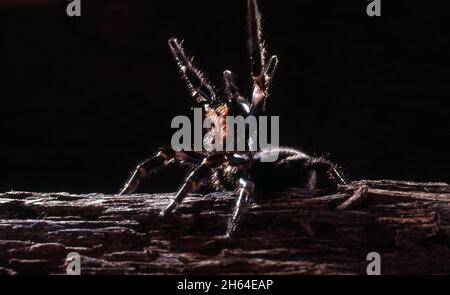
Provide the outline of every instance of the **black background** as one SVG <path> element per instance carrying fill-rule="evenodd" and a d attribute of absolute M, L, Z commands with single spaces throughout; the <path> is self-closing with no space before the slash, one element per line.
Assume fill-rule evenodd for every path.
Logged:
<path fill-rule="evenodd" d="M 168 144 L 173 133 L 169 125 L 174 116 L 190 113 L 190 100 L 167 47 L 167 39 L 176 36 L 185 40 L 185 45 L 212 80 L 219 85 L 222 70 L 229 69 L 237 74 L 240 87 L 247 96 L 250 92 L 249 65 L 246 53 L 245 1 L 155 1 L 82 0 L 82 17 L 69 19 L 65 10 L 67 2 L 60 0 L 1 0 L 0 5 L 0 191 L 16 190 L 87 192 L 116 192 L 134 166 L 162 145 Z M 382 17 L 369 18 L 366 13 L 367 0 L 332 1 L 303 0 L 299 1 L 261 1 L 266 36 L 271 52 L 278 54 L 281 62 L 270 103 L 270 113 L 281 117 L 281 144 L 301 149 L 311 154 L 324 155 L 343 166 L 350 179 L 395 179 L 425 181 L 449 181 L 448 131 L 450 70 L 449 55 L 450 11 L 444 5 L 445 1 L 382 0 Z M 155 187 L 168 179 L 154 180 Z M 166 190 L 175 190 L 176 186 L 168 185 Z"/>

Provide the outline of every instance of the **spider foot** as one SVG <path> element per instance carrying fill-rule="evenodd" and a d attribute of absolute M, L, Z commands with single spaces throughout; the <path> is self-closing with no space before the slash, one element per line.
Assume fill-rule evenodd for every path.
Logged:
<path fill-rule="evenodd" d="M 227 230 L 227 231 L 224 237 L 227 239 L 232 239 L 234 234 L 235 233 L 237 228 L 237 224 L 229 224 Z"/>
<path fill-rule="evenodd" d="M 163 210 L 161 211 L 160 216 L 161 218 L 165 218 L 169 216 L 174 210 L 177 207 L 178 203 L 176 200 L 172 200 L 170 204 Z"/>

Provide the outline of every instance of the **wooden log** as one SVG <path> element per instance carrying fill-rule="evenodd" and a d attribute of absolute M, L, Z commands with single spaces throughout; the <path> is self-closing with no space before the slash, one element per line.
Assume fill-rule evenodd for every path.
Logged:
<path fill-rule="evenodd" d="M 341 188 L 338 193 L 317 195 L 306 191 L 294 190 L 262 197 L 252 204 L 234 239 L 225 239 L 223 235 L 236 198 L 235 193 L 216 193 L 204 196 L 191 195 L 174 215 L 166 219 L 161 219 L 158 212 L 170 202 L 171 194 L 120 196 L 99 194 L 73 195 L 66 193 L 43 193 L 13 192 L 0 194 L 0 274 L 66 274 L 66 257 L 73 251 L 81 255 L 81 274 L 366 274 L 368 252 L 380 253 L 383 274 L 450 274 L 450 186 L 443 183 L 419 183 L 392 181 L 360 181 Z"/>

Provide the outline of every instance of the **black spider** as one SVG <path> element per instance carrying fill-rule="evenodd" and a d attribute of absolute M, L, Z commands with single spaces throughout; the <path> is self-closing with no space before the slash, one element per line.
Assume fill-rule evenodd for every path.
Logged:
<path fill-rule="evenodd" d="M 177 152 L 170 148 L 162 148 L 159 153 L 152 158 L 139 165 L 121 192 L 121 194 L 132 194 L 144 178 L 148 177 L 157 169 L 172 163 L 193 165 L 195 169 L 189 176 L 173 200 L 161 214 L 162 217 L 170 214 L 183 200 L 187 194 L 197 191 L 201 184 L 207 184 L 215 190 L 240 189 L 234 212 L 228 223 L 227 236 L 231 236 L 235 231 L 243 214 L 252 198 L 256 194 L 264 192 L 274 192 L 293 187 L 311 189 L 335 188 L 345 182 L 335 165 L 323 158 L 314 158 L 296 150 L 283 148 L 263 150 L 256 152 L 195 152 L 181 151 Z M 224 71 L 225 98 L 218 97 L 214 88 L 206 79 L 200 70 L 193 65 L 192 59 L 186 55 L 180 42 L 175 39 L 169 39 L 169 45 L 183 77 L 186 81 L 197 104 L 203 107 L 208 117 L 214 122 L 222 120 L 227 116 L 259 116 L 264 113 L 271 83 L 278 64 L 278 56 L 273 56 L 267 59 L 261 29 L 261 17 L 256 0 L 248 0 L 249 49 L 253 87 L 252 101 L 250 102 L 241 95 L 233 80 L 231 71 Z M 266 162 L 261 159 L 270 154 L 275 152 L 278 156 L 277 162 Z M 220 133 L 225 136 L 225 130 L 212 130 Z"/>

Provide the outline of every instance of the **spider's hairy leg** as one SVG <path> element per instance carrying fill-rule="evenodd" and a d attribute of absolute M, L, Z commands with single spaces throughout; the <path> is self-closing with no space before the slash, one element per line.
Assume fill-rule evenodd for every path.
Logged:
<path fill-rule="evenodd" d="M 339 185 L 347 185 L 348 183 L 344 176 L 343 176 L 339 170 L 336 166 L 333 166 L 331 173 L 332 176 Z"/>
<path fill-rule="evenodd" d="M 259 10 L 257 0 L 248 0 L 248 21 L 249 39 L 248 44 L 251 63 L 251 72 L 254 80 L 256 80 L 263 86 L 270 80 L 272 79 L 278 64 L 278 57 L 275 55 L 271 56 L 267 62 L 266 55 L 267 54 L 263 39 L 261 20 L 261 14 Z"/>
<path fill-rule="evenodd" d="M 184 184 L 181 188 L 177 193 L 175 197 L 171 202 L 161 213 L 161 217 L 164 217 L 170 214 L 178 205 L 182 203 L 187 194 L 196 190 L 201 181 L 209 175 L 213 169 L 219 166 L 227 161 L 225 155 L 221 154 L 215 154 L 203 160 L 202 164 L 197 167 L 188 177 Z"/>
<path fill-rule="evenodd" d="M 264 111 L 266 106 L 266 101 L 269 95 L 269 88 L 278 64 L 278 57 L 274 55 L 267 62 L 266 57 L 266 48 L 265 48 L 262 34 L 261 15 L 258 6 L 257 0 L 248 0 L 248 22 L 249 38 L 248 42 L 251 65 L 251 72 L 253 80 L 252 113 L 256 114 L 260 111 Z"/>
<path fill-rule="evenodd" d="M 248 0 L 248 26 L 249 34 L 248 45 L 251 64 L 251 71 L 253 78 L 260 77 L 265 65 L 265 49 L 262 37 L 261 14 L 259 10 L 257 0 Z"/>
<path fill-rule="evenodd" d="M 228 222 L 227 231 L 227 238 L 231 238 L 237 228 L 242 217 L 247 210 L 248 205 L 253 197 L 254 191 L 254 185 L 251 181 L 242 178 L 240 181 L 240 190 L 238 199 L 232 216 Z"/>
<path fill-rule="evenodd" d="M 187 56 L 181 44 L 177 39 L 173 38 L 168 41 L 172 54 L 177 63 L 181 73 L 183 77 L 187 83 L 192 96 L 196 99 L 197 103 L 208 102 L 216 100 L 216 94 L 212 85 L 208 81 L 202 72 L 197 68 L 193 64 L 193 59 Z"/>
<path fill-rule="evenodd" d="M 269 60 L 265 68 L 265 74 L 266 86 L 266 90 L 267 92 L 270 86 L 277 69 L 279 61 L 277 56 L 275 55 L 273 55 Z"/>
<path fill-rule="evenodd" d="M 128 195 L 134 193 L 137 189 L 144 178 L 145 179 L 154 170 L 162 166 L 168 158 L 166 154 L 161 152 L 155 156 L 138 165 L 138 166 L 135 170 L 132 175 L 123 188 L 120 193 L 120 195 Z"/>
<path fill-rule="evenodd" d="M 171 149 L 163 149 L 153 157 L 149 159 L 138 165 L 134 172 L 121 191 L 119 195 L 128 195 L 134 193 L 145 178 L 149 177 L 158 169 L 162 167 L 167 165 L 172 160 L 188 161 L 195 163 L 203 161 L 204 155 L 192 152 L 182 152 L 184 151 L 176 152 Z"/>

